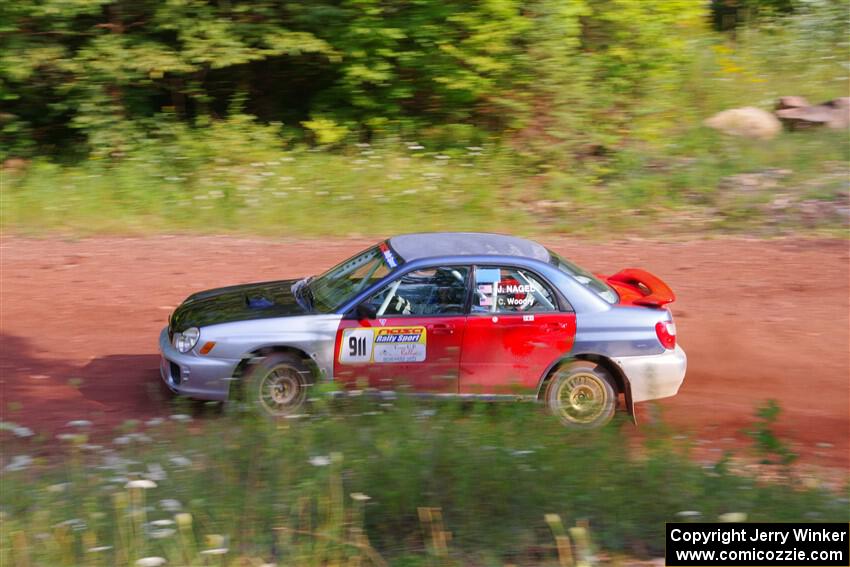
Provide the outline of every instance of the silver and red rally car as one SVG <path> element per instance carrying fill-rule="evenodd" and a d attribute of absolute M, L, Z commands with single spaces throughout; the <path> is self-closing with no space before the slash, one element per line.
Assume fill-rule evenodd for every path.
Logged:
<path fill-rule="evenodd" d="M 401 391 L 417 395 L 492 400 L 531 400 L 544 402 L 565 424 L 588 428 L 604 424 L 613 417 L 622 393 L 626 409 L 633 414 L 633 403 L 676 395 L 685 376 L 687 356 L 676 341 L 676 328 L 667 305 L 676 299 L 669 287 L 656 276 L 639 269 L 626 269 L 606 278 L 595 276 L 535 242 L 506 235 L 475 233 L 426 233 L 395 236 L 361 252 L 319 276 L 219 288 L 192 294 L 174 311 L 160 337 L 162 379 L 173 392 L 204 400 L 227 400 L 235 390 L 273 416 L 296 413 L 306 401 L 310 385 L 331 380 L 348 390 Z"/>

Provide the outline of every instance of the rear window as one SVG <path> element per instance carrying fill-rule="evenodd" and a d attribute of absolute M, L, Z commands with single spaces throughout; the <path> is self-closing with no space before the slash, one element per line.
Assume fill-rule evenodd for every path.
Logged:
<path fill-rule="evenodd" d="M 607 302 L 614 305 L 620 299 L 612 287 L 589 272 L 556 254 L 550 250 L 550 263 L 561 271 L 569 275 L 585 287 L 593 292 Z"/>

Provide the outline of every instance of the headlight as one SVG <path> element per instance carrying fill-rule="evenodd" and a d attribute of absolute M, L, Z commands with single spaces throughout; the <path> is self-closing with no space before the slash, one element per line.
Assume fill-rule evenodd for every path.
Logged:
<path fill-rule="evenodd" d="M 198 328 L 193 327 L 188 329 L 187 329 L 181 333 L 174 333 L 173 341 L 175 347 L 179 352 L 184 353 L 190 351 L 197 343 L 200 336 L 200 332 Z"/>

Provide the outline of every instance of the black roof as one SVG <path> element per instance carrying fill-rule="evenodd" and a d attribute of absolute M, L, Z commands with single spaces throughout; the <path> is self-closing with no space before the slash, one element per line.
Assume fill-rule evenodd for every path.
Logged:
<path fill-rule="evenodd" d="M 535 242 L 521 238 L 498 234 L 466 232 L 436 232 L 399 235 L 389 239 L 390 246 L 406 261 L 447 256 L 514 256 L 537 259 L 546 262 L 550 260 L 550 254 L 546 248 Z"/>

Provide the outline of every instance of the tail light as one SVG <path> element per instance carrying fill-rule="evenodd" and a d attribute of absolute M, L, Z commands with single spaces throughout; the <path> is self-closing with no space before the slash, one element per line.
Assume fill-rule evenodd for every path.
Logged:
<path fill-rule="evenodd" d="M 659 340 L 665 349 L 674 349 L 676 345 L 676 324 L 672 321 L 660 321 L 655 326 L 657 335 Z"/>

